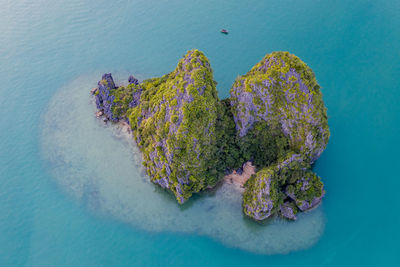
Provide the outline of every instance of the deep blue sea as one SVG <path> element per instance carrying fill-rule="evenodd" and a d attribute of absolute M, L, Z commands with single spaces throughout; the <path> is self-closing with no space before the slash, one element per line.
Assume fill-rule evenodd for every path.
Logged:
<path fill-rule="evenodd" d="M 400 0 L 338 0 L 334 1 L 312 0 L 250 1 L 224 0 L 118 1 L 90 0 L 50 1 L 46 0 L 22 1 L 0 0 L 0 266 L 364 266 L 400 266 L 400 202 L 399 197 L 400 103 Z M 226 97 L 236 76 L 244 74 L 268 52 L 283 50 L 296 54 L 313 69 L 321 86 L 328 112 L 331 138 L 327 148 L 313 168 L 323 180 L 327 193 L 320 208 L 302 216 L 294 223 L 277 220 L 266 225 L 257 225 L 241 216 L 239 196 L 226 186 L 197 198 L 180 208 L 169 196 L 148 182 L 140 166 L 140 156 L 132 142 L 121 129 L 105 126 L 93 117 L 94 108 L 88 93 L 105 72 L 112 72 L 117 82 L 124 82 L 131 73 L 141 79 L 164 74 L 174 69 L 179 59 L 192 47 L 203 51 L 211 62 L 220 97 Z M 228 35 L 219 34 L 222 27 L 231 31 Z"/>

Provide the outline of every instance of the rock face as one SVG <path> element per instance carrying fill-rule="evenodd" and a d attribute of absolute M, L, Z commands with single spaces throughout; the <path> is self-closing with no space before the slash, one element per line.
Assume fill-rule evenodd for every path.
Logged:
<path fill-rule="evenodd" d="M 285 193 L 296 205 L 301 211 L 305 211 L 314 207 L 320 203 L 325 193 L 322 182 L 321 182 L 319 177 L 314 173 L 310 171 L 306 171 L 302 176 L 302 177 L 286 187 Z"/>
<path fill-rule="evenodd" d="M 115 122 L 122 120 L 128 123 L 127 114 L 128 109 L 134 107 L 138 105 L 140 101 L 140 97 L 142 89 L 138 83 L 137 79 L 132 76 L 129 78 L 130 82 L 128 86 L 124 86 L 116 87 L 113 80 L 111 73 L 102 75 L 102 79 L 98 83 L 98 89 L 95 93 L 96 107 L 105 115 L 108 120 Z"/>
<path fill-rule="evenodd" d="M 297 219 L 296 214 L 296 207 L 291 204 L 293 203 L 288 202 L 284 202 L 286 203 L 281 204 L 279 209 L 279 213 L 285 218 L 289 219 L 290 220 L 295 220 Z"/>
<path fill-rule="evenodd" d="M 276 167 L 271 167 L 269 168 L 265 168 L 258 172 L 251 178 L 246 182 L 246 189 L 243 194 L 243 198 L 244 204 L 243 209 L 245 214 L 257 220 L 263 220 L 271 216 L 276 208 L 279 198 L 278 193 L 279 195 L 278 185 L 274 176 L 276 175 Z"/>
<path fill-rule="evenodd" d="M 231 103 L 233 110 L 235 123 L 240 136 L 245 136 L 256 122 L 266 122 L 269 127 L 278 128 L 288 137 L 291 150 L 301 154 L 311 163 L 317 159 L 325 148 L 329 138 L 326 109 L 323 102 L 319 86 L 311 69 L 297 57 L 287 52 L 274 52 L 266 56 L 245 75 L 238 78 L 231 89 Z"/>
<path fill-rule="evenodd" d="M 256 220 L 263 220 L 277 214 L 295 221 L 297 212 L 309 210 L 319 204 L 325 192 L 319 177 L 311 171 L 311 165 L 320 155 L 325 148 L 329 138 L 329 131 L 326 112 L 319 86 L 311 69 L 297 57 L 286 52 L 275 52 L 266 56 L 245 75 L 238 78 L 233 85 L 230 98 L 219 101 L 212 70 L 208 59 L 199 50 L 190 50 L 179 62 L 175 70 L 159 78 L 151 78 L 140 83 L 133 75 L 129 77 L 127 86 L 116 86 L 110 73 L 104 74 L 96 89 L 91 90 L 95 97 L 99 115 L 113 122 L 124 121 L 130 125 L 135 139 L 143 154 L 143 163 L 152 182 L 172 192 L 179 203 L 184 203 L 194 193 L 214 186 L 226 173 L 242 166 L 244 162 L 251 161 L 254 165 L 248 179 L 244 184 L 243 199 L 243 210 L 246 215 Z"/>
<path fill-rule="evenodd" d="M 214 177 L 210 177 L 208 170 L 211 164 L 208 159 L 212 159 L 216 142 L 215 127 L 217 115 L 217 106 L 219 102 L 211 68 L 208 60 L 201 52 L 194 50 L 187 53 L 173 72 L 160 78 L 147 80 L 142 83 L 143 91 L 140 100 L 140 104 L 131 110 L 129 117 L 136 138 L 143 153 L 144 163 L 153 182 L 172 191 L 180 203 L 186 201 L 192 194 L 215 184 Z"/>
<path fill-rule="evenodd" d="M 289 219 L 295 220 L 298 209 L 305 211 L 318 205 L 324 194 L 323 184 L 317 176 L 309 170 L 309 164 L 303 160 L 302 155 L 290 153 L 285 159 L 276 164 L 271 165 L 257 172 L 245 185 L 246 189 L 243 195 L 243 208 L 245 214 L 257 220 L 263 220 L 277 213 Z M 287 190 L 282 190 L 283 187 Z"/>
<path fill-rule="evenodd" d="M 275 52 L 266 56 L 245 75 L 238 78 L 231 89 L 231 104 L 237 131 L 240 137 L 245 138 L 251 131 L 253 139 L 261 138 L 260 131 L 280 131 L 287 139 L 289 146 L 285 151 L 281 149 L 279 153 L 288 155 L 277 160 L 281 163 L 269 165 L 267 161 L 263 167 L 246 185 L 243 201 L 244 213 L 258 221 L 277 213 L 293 221 L 298 210 L 304 211 L 316 206 L 321 200 L 324 194 L 323 186 L 320 178 L 310 171 L 310 166 L 321 154 L 325 148 L 330 135 L 327 120 L 327 116 L 319 86 L 311 69 L 297 57 L 286 52 Z M 271 199 L 271 195 L 277 197 Z"/>
<path fill-rule="evenodd" d="M 102 75 L 102 81 L 101 79 L 98 83 L 98 89 L 95 94 L 96 102 L 97 109 L 102 110 L 102 111 L 110 120 L 114 121 L 118 121 L 118 118 L 114 117 L 114 116 L 111 109 L 113 104 L 114 104 L 115 97 L 112 93 L 116 88 L 113 79 L 110 73 Z"/>

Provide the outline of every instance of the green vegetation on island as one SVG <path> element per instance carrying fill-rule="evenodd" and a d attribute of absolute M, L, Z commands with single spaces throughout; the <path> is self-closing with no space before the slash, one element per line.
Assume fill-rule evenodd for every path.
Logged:
<path fill-rule="evenodd" d="M 296 213 L 310 209 L 320 202 L 325 192 L 320 178 L 311 171 L 311 165 L 320 155 L 325 148 L 329 138 L 329 131 L 326 112 L 319 86 L 311 69 L 297 57 L 286 52 L 275 52 L 266 56 L 245 75 L 238 77 L 232 87 L 230 98 L 219 100 L 210 63 L 203 53 L 197 50 L 190 50 L 179 62 L 175 70 L 159 78 L 147 79 L 140 83 L 132 75 L 127 86 L 116 87 L 110 73 L 104 75 L 95 93 L 97 108 L 111 121 L 125 121 L 130 125 L 135 139 L 143 155 L 143 163 L 152 181 L 173 193 L 179 203 L 184 203 L 195 193 L 214 186 L 229 172 L 240 167 L 247 161 L 252 161 L 258 171 L 244 184 L 243 203 L 244 213 L 256 220 L 263 220 L 275 214 L 279 214 L 289 219 L 296 219 Z"/>

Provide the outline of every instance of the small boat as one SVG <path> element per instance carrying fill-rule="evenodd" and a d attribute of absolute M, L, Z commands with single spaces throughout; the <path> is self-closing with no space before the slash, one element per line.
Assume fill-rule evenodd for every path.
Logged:
<path fill-rule="evenodd" d="M 220 32 L 224 34 L 228 34 L 228 30 L 224 29 L 223 30 L 222 28 Z"/>

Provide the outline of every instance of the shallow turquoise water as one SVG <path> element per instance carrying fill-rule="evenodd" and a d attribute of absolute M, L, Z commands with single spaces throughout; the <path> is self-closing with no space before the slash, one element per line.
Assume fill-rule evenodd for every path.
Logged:
<path fill-rule="evenodd" d="M 394 266 L 400 264 L 398 241 L 400 237 L 397 192 L 400 185 L 396 168 L 398 164 L 400 109 L 397 103 L 400 98 L 400 2 L 391 0 L 383 1 L 262 1 L 134 1 L 41 1 L 2 1 L 0 12 L 0 128 L 0 265 L 56 266 L 175 265 L 261 265 L 374 266 Z M 323 89 L 332 135 L 327 149 L 314 167 L 325 183 L 327 191 L 321 211 L 323 215 L 323 231 L 313 245 L 288 254 L 262 255 L 229 246 L 220 240 L 201 235 L 147 230 L 111 214 L 95 209 L 101 204 L 74 197 L 53 172 L 54 165 L 46 159 L 42 140 L 48 106 L 62 91 L 70 101 L 66 88 L 78 80 L 90 84 L 92 77 L 99 77 L 106 71 L 125 77 L 128 72 L 143 77 L 160 75 L 173 69 L 181 56 L 192 47 L 205 51 L 211 62 L 221 97 L 226 97 L 235 76 L 244 73 L 267 53 L 276 50 L 286 50 L 296 54 L 312 67 Z M 219 33 L 219 28 L 228 28 L 231 33 L 226 37 Z"/>

